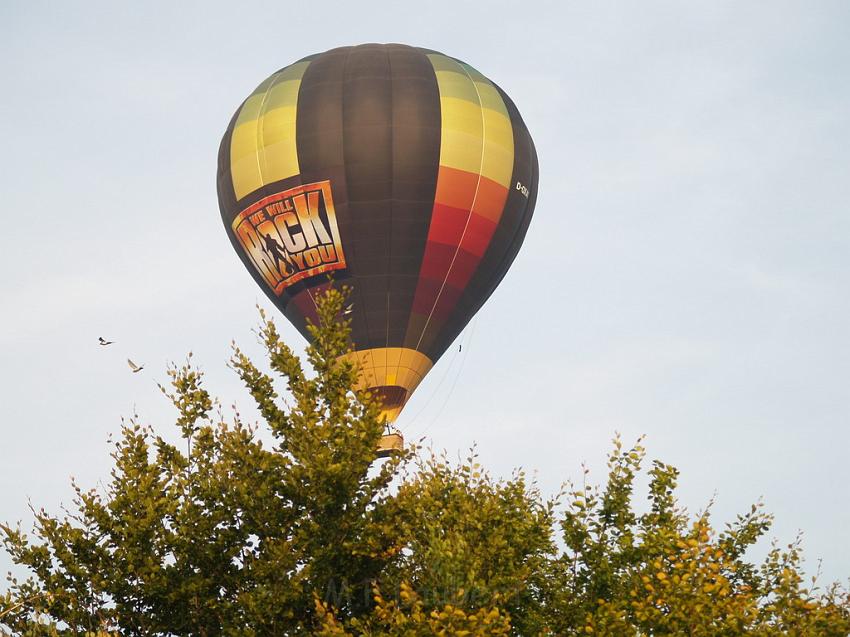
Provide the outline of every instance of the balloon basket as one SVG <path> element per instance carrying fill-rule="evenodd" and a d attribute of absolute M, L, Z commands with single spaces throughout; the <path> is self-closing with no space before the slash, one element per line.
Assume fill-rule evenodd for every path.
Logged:
<path fill-rule="evenodd" d="M 404 441 L 403 437 L 400 433 L 394 432 L 382 436 L 378 444 L 376 455 L 377 458 L 385 458 L 390 456 L 395 452 L 399 452 L 403 450 L 404 446 Z"/>

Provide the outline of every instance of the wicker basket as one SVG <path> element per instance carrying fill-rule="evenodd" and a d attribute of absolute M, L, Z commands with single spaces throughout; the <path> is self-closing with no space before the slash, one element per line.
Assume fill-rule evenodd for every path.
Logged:
<path fill-rule="evenodd" d="M 403 450 L 404 446 L 404 441 L 403 436 L 399 433 L 391 433 L 382 436 L 378 444 L 376 455 L 379 458 L 389 457 L 392 453 Z"/>

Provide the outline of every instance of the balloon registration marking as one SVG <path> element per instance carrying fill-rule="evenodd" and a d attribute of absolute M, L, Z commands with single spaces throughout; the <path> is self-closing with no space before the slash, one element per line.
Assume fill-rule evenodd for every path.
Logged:
<path fill-rule="evenodd" d="M 300 185 L 264 198 L 239 213 L 232 222 L 232 230 L 255 267 L 275 294 L 280 296 L 287 287 L 303 279 L 347 267 L 340 238 L 329 179 L 321 182 Z"/>

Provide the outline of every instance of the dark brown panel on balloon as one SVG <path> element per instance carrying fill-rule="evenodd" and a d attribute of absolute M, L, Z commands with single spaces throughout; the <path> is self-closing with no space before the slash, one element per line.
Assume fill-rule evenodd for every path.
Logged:
<path fill-rule="evenodd" d="M 297 148 L 301 183 L 314 183 L 326 180 L 330 181 L 339 229 L 347 262 L 351 263 L 355 256 L 353 248 L 344 239 L 351 233 L 343 148 L 343 121 L 342 114 L 343 82 L 346 60 L 352 47 L 344 47 L 331 50 L 314 58 L 302 77 L 298 97 L 296 127 Z M 319 291 L 308 289 L 326 281 L 326 277 L 319 277 L 306 281 L 291 293 L 295 302 L 286 305 L 285 314 L 302 332 L 306 334 L 306 317 L 314 320 L 315 312 L 313 298 Z M 339 281 L 347 278 L 350 271 L 334 272 L 333 278 Z"/>
<path fill-rule="evenodd" d="M 401 346 L 430 222 L 439 160 L 440 101 L 432 66 L 420 51 L 401 45 L 370 45 L 334 50 L 314 59 L 302 78 L 298 106 L 297 133 L 302 182 L 331 179 L 348 269 L 343 278 L 354 286 L 353 338 L 358 347 Z"/>
<path fill-rule="evenodd" d="M 225 227 L 230 236 L 229 224 L 236 213 L 237 202 L 230 174 L 230 146 L 232 134 L 239 110 L 238 108 L 231 119 L 220 144 L 218 155 L 217 176 L 217 191 L 220 210 Z"/>
<path fill-rule="evenodd" d="M 345 239 L 353 248 L 354 254 L 349 270 L 354 279 L 357 300 L 355 305 L 352 337 L 357 348 L 386 347 L 387 324 L 386 301 L 389 274 L 386 261 L 390 248 L 389 229 L 392 211 L 392 155 L 390 122 L 392 115 L 390 68 L 387 53 L 382 45 L 364 45 L 352 48 L 346 63 L 342 100 L 343 120 L 343 147 L 348 198 L 349 225 L 351 232 Z"/>
<path fill-rule="evenodd" d="M 441 114 L 439 93 L 433 67 L 424 54 L 413 48 L 397 45 L 388 45 L 392 82 L 392 188 L 393 206 L 390 227 L 390 250 L 387 256 L 387 271 L 393 275 L 389 279 L 388 314 L 389 346 L 399 347 L 403 344 L 429 229 L 439 167 Z"/>

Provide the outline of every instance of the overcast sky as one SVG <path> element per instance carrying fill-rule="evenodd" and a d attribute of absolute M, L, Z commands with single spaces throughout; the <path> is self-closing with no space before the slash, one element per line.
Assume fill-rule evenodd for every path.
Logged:
<path fill-rule="evenodd" d="M 850 384 L 850 2 L 485 2 L 172 2 L 0 2 L 0 192 L 5 217 L 0 246 L 0 521 L 31 520 L 26 499 L 54 511 L 71 499 L 70 474 L 88 488 L 109 477 L 108 437 L 132 411 L 162 431 L 169 431 L 174 414 L 154 383 L 166 380 L 165 365 L 192 350 L 222 403 L 247 409 L 251 401 L 226 365 L 231 338 L 258 355 L 255 303 L 271 308 L 233 252 L 220 222 L 215 192 L 216 154 L 221 135 L 238 104 L 268 74 L 310 53 L 362 42 L 401 42 L 436 49 L 472 64 L 512 95 L 536 142 L 540 163 L 538 205 L 526 241 L 510 273 L 476 319 L 421 386 L 398 423 L 411 437 L 425 434 L 453 455 L 477 442 L 482 462 L 500 476 L 519 466 L 535 471 L 543 491 L 551 494 L 586 461 L 599 481 L 615 429 L 629 442 L 646 433 L 649 454 L 681 468 L 681 501 L 695 511 L 715 496 L 718 525 L 761 498 L 778 519 L 771 535 L 786 543 L 802 528 L 809 571 L 821 557 L 826 578 L 849 576 Z M 131 375 L 124 359 L 130 356 L 146 370 Z M 97 346 L 101 334 L 118 342 L 107 350 Z M 288 324 L 283 332 L 293 344 L 302 340 Z"/>

